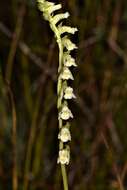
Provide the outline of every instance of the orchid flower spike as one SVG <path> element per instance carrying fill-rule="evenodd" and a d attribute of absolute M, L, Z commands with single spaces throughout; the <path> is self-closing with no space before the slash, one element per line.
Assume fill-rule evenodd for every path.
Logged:
<path fill-rule="evenodd" d="M 63 13 L 56 13 L 62 8 L 62 4 L 55 4 L 54 2 L 50 2 L 46 0 L 37 0 L 39 9 L 43 14 L 44 19 L 48 21 L 51 28 L 54 33 L 59 49 L 59 65 L 58 72 L 57 93 L 58 99 L 57 103 L 58 111 L 59 131 L 58 137 L 59 141 L 59 153 L 57 163 L 59 163 L 63 165 L 68 164 L 69 164 L 70 158 L 70 150 L 66 147 L 71 139 L 71 136 L 69 128 L 70 127 L 70 121 L 69 119 L 73 118 L 73 115 L 71 111 L 68 106 L 68 100 L 76 97 L 73 92 L 73 88 L 72 87 L 68 85 L 68 80 L 74 80 L 73 73 L 72 75 L 71 67 L 77 67 L 76 61 L 75 60 L 71 55 L 71 51 L 72 51 L 78 48 L 77 47 L 75 43 L 73 43 L 69 37 L 70 34 L 74 34 L 78 31 L 76 27 L 67 26 L 62 23 L 64 19 L 66 19 L 71 15 L 67 12 Z M 67 124 L 65 125 L 63 127 L 63 122 Z M 69 127 L 67 127 L 67 125 L 69 123 Z"/>

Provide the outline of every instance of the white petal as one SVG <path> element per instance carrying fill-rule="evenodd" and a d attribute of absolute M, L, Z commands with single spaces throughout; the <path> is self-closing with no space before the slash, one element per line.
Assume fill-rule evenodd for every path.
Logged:
<path fill-rule="evenodd" d="M 66 112 L 62 112 L 60 115 L 61 119 L 66 120 L 68 120 L 70 117 L 70 113 Z"/>
<path fill-rule="evenodd" d="M 68 86 L 65 90 L 64 98 L 67 99 L 69 99 L 76 98 L 76 97 L 73 92 L 73 88 L 69 87 Z"/>
<path fill-rule="evenodd" d="M 50 8 L 51 6 L 51 8 L 55 6 L 55 3 L 49 2 L 42 0 L 37 0 L 38 2 L 38 6 L 40 10 L 40 11 L 47 12 L 48 8 Z"/>
<path fill-rule="evenodd" d="M 54 5 L 48 8 L 48 13 L 51 14 L 55 11 L 61 9 L 62 8 L 61 4 L 56 4 L 58 5 Z"/>
<path fill-rule="evenodd" d="M 71 135 L 69 129 L 67 127 L 63 127 L 60 132 L 58 136 L 58 140 L 59 138 L 62 142 L 66 142 L 71 140 Z"/>
<path fill-rule="evenodd" d="M 77 28 L 72 27 L 68 26 L 59 26 L 58 28 L 60 35 L 64 33 L 69 33 L 74 34 L 77 30 L 78 32 Z"/>
<path fill-rule="evenodd" d="M 69 164 L 70 158 L 70 152 L 66 149 L 61 150 L 59 152 L 59 156 L 57 162 L 58 163 L 65 164 Z"/>
<path fill-rule="evenodd" d="M 70 67 L 72 66 L 77 67 L 77 65 L 74 58 L 68 53 L 64 53 L 63 57 L 63 61 L 65 66 Z"/>
<path fill-rule="evenodd" d="M 67 106 L 63 106 L 63 107 L 60 113 L 59 112 L 59 117 L 64 120 L 68 120 L 69 118 L 73 118 L 72 112 L 71 111 Z"/>
<path fill-rule="evenodd" d="M 70 70 L 66 67 L 65 66 L 61 75 L 61 78 L 64 80 L 70 80 L 68 79 L 74 80 L 73 76 Z"/>
<path fill-rule="evenodd" d="M 64 13 L 58 14 L 53 17 L 53 20 L 54 24 L 57 24 L 60 20 L 65 19 L 69 17 L 69 13 L 68 12 Z"/>
<path fill-rule="evenodd" d="M 69 51 L 71 51 L 78 48 L 77 47 L 67 36 L 66 36 L 62 38 L 62 43 L 65 48 Z"/>

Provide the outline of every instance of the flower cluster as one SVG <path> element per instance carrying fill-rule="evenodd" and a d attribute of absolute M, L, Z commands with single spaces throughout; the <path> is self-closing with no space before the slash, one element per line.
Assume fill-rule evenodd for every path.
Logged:
<path fill-rule="evenodd" d="M 59 126 L 60 132 L 59 130 L 58 138 L 60 141 L 60 148 L 59 152 L 58 161 L 56 162 L 63 164 L 69 164 L 70 156 L 70 152 L 67 143 L 71 140 L 71 136 L 69 128 L 70 128 L 69 119 L 73 118 L 73 115 L 71 111 L 68 106 L 68 100 L 69 100 L 76 97 L 73 92 L 73 88 L 69 86 L 68 85 L 68 80 L 74 80 L 74 78 L 71 72 L 70 68 L 73 66 L 73 67 L 77 67 L 75 60 L 70 54 L 72 50 L 77 49 L 77 46 L 69 39 L 68 34 L 74 34 L 77 30 L 77 28 L 72 27 L 63 25 L 62 20 L 68 18 L 70 14 L 68 13 L 69 12 L 56 14 L 56 10 L 57 11 L 62 8 L 61 4 L 56 4 L 52 2 L 49 2 L 45 0 L 37 0 L 39 9 L 43 12 L 43 17 L 44 15 L 45 20 L 49 21 L 50 26 L 54 33 L 59 47 L 59 64 L 58 75 L 59 73 L 58 80 L 58 111 L 59 113 L 58 118 L 59 122 Z M 64 127 L 63 125 L 64 122 Z"/>

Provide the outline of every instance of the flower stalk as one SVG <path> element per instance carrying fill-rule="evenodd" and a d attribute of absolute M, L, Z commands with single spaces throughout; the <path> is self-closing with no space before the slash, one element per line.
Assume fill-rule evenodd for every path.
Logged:
<path fill-rule="evenodd" d="M 77 30 L 78 29 L 73 27 L 62 25 L 62 21 L 63 19 L 67 19 L 70 15 L 68 12 L 64 13 L 58 13 L 57 15 L 56 11 L 60 10 L 62 8 L 61 4 L 56 4 L 52 2 L 49 2 L 45 0 L 37 0 L 39 9 L 43 13 L 44 19 L 48 21 L 51 28 L 54 33 L 59 49 L 59 62 L 58 73 L 57 94 L 58 98 L 57 103 L 58 112 L 59 132 L 58 136 L 59 142 L 59 151 L 57 163 L 61 163 L 61 170 L 63 179 L 64 189 L 64 190 L 68 190 L 68 185 L 67 178 L 66 169 L 65 165 L 68 165 L 70 161 L 70 149 L 68 143 L 71 139 L 70 128 L 70 119 L 74 117 L 71 111 L 68 106 L 68 100 L 74 98 L 76 98 L 73 92 L 73 88 L 69 86 L 68 85 L 68 80 L 74 80 L 74 78 L 72 74 L 70 69 L 72 66 L 76 67 L 75 59 L 70 54 L 72 50 L 77 49 L 77 46 L 69 39 L 68 34 L 74 34 Z"/>

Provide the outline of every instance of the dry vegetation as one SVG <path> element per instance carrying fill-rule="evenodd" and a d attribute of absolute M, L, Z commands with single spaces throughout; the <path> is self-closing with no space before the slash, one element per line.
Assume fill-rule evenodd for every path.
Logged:
<path fill-rule="evenodd" d="M 1 0 L 0 3 L 0 190 L 58 190 L 62 189 L 62 180 L 60 171 L 60 167 L 56 164 L 58 149 L 58 139 L 57 141 L 58 127 L 56 101 L 57 100 L 56 93 L 58 58 L 58 49 L 53 34 L 49 28 L 48 23 L 41 19 L 41 14 L 38 10 L 34 0 Z M 57 2 L 63 3 L 64 10 L 68 10 L 71 14 L 70 24 L 74 26 L 78 26 L 79 31 L 73 40 L 79 45 L 79 50 L 74 52 L 78 65 L 78 69 L 74 69 L 75 79 L 73 86 L 77 95 L 77 99 L 71 102 L 74 118 L 71 129 L 72 136 L 71 149 L 71 162 L 68 168 L 69 185 L 71 190 L 127 190 L 127 4 L 126 0 L 62 0 Z"/>

